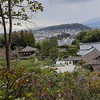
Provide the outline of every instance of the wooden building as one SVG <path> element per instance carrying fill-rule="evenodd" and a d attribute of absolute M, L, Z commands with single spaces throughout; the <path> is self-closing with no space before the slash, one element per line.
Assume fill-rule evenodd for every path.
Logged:
<path fill-rule="evenodd" d="M 94 47 L 91 51 L 86 54 L 82 56 L 82 60 L 86 61 L 86 64 L 91 65 L 94 71 L 98 73 L 99 71 L 100 73 L 100 52 L 95 48 Z"/>
<path fill-rule="evenodd" d="M 21 54 L 21 58 L 20 56 L 19 59 L 27 59 L 30 55 L 35 54 L 35 56 L 38 52 L 38 50 L 39 49 L 28 46 L 26 46 L 25 48 L 20 51 L 19 50 L 19 54 Z"/>

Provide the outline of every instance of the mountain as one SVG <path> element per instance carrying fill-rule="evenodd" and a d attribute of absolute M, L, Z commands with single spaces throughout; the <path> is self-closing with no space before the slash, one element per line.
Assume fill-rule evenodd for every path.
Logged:
<path fill-rule="evenodd" d="M 47 31 L 53 30 L 57 30 L 62 29 L 60 30 L 64 29 L 77 30 L 75 29 L 79 30 L 83 30 L 86 29 L 87 30 L 92 28 L 89 27 L 81 24 L 75 23 L 71 24 L 65 24 L 59 25 L 51 26 L 44 28 L 38 29 L 42 31 L 43 30 L 49 30 Z"/>
<path fill-rule="evenodd" d="M 99 27 L 100 29 L 100 17 L 96 17 L 98 18 L 94 18 L 81 23 L 81 24 L 91 27 Z"/>

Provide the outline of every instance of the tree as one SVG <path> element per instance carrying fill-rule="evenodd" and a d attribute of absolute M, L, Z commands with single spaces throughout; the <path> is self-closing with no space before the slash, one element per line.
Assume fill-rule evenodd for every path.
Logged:
<path fill-rule="evenodd" d="M 55 61 L 56 57 L 57 59 L 58 53 L 59 52 L 57 47 L 53 47 L 53 48 L 49 50 L 49 55 L 52 60 Z"/>
<path fill-rule="evenodd" d="M 42 56 L 49 56 L 50 43 L 48 38 L 45 38 L 42 42 L 41 50 L 42 54 Z"/>
<path fill-rule="evenodd" d="M 55 47 L 57 47 L 58 43 L 57 42 L 57 37 L 53 36 L 54 37 L 49 38 L 50 46 L 50 48 Z"/>
<path fill-rule="evenodd" d="M 85 65 L 85 61 L 79 61 L 74 65 L 78 66 L 78 67 L 83 65 L 84 63 Z"/>
<path fill-rule="evenodd" d="M 23 40 L 26 46 L 27 45 L 33 47 L 35 47 L 35 40 L 34 36 L 32 32 L 25 31 L 23 36 Z"/>
<path fill-rule="evenodd" d="M 45 38 L 42 42 L 41 50 L 42 52 L 42 57 L 45 58 L 50 57 L 51 60 L 52 58 L 53 62 L 57 57 L 58 53 L 57 44 L 57 38 L 55 37 L 51 37 L 49 38 Z"/>
<path fill-rule="evenodd" d="M 38 41 L 38 43 L 37 41 L 35 47 L 39 49 L 41 49 L 42 43 L 42 41 Z"/>
<path fill-rule="evenodd" d="M 71 43 L 74 44 L 78 44 L 80 42 L 86 43 L 91 42 L 100 42 L 100 29 L 96 28 L 97 29 L 85 30 L 80 32 L 76 35 L 75 40 Z"/>
<path fill-rule="evenodd" d="M 60 51 L 58 57 L 60 59 L 64 59 L 68 57 L 69 55 L 67 51 Z"/>
<path fill-rule="evenodd" d="M 72 56 L 76 56 L 77 54 L 77 48 L 69 48 L 68 51 L 69 55 Z"/>
<path fill-rule="evenodd" d="M 86 34 L 86 31 L 85 30 L 80 32 L 79 32 L 76 37 L 77 40 L 80 40 L 81 43 L 83 38 Z"/>
<path fill-rule="evenodd" d="M 47 67 L 48 66 L 49 68 L 49 66 L 53 66 L 54 64 L 53 60 L 51 59 L 47 59 L 49 58 L 45 59 L 44 61 Z"/>
<path fill-rule="evenodd" d="M 26 8 L 29 13 L 29 11 L 34 12 L 36 12 L 38 10 L 44 11 L 43 10 L 42 4 L 34 0 L 33 1 L 31 0 L 1 0 L 0 5 L 0 16 L 2 19 L 1 24 L 3 24 L 4 32 L 5 41 L 6 49 L 6 56 L 7 66 L 9 69 L 10 65 L 10 60 L 9 51 L 11 43 L 12 35 L 12 26 L 13 22 L 12 24 L 12 19 L 28 20 L 29 16 L 30 17 L 28 13 L 26 12 Z M 6 22 L 10 23 L 9 24 L 9 30 L 8 39 L 7 36 L 7 31 Z M 19 23 L 16 24 L 19 25 Z M 18 9 L 20 10 L 15 10 Z"/>

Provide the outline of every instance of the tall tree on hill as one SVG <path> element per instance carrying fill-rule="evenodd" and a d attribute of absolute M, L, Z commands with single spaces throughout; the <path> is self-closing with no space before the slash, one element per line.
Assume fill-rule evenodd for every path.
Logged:
<path fill-rule="evenodd" d="M 6 47 L 6 55 L 7 67 L 10 68 L 10 56 L 9 54 L 11 42 L 12 34 L 12 19 L 28 20 L 29 16 L 28 12 L 27 14 L 26 12 L 26 8 L 29 13 L 29 11 L 33 12 L 37 12 L 35 11 L 39 10 L 43 11 L 43 7 L 41 6 L 42 4 L 34 0 L 0 0 L 0 17 L 3 19 L 0 21 L 3 26 L 4 30 L 5 43 Z M 7 29 L 6 25 L 8 21 L 9 29 L 9 33 L 7 38 Z M 18 23 L 17 25 L 19 25 Z"/>

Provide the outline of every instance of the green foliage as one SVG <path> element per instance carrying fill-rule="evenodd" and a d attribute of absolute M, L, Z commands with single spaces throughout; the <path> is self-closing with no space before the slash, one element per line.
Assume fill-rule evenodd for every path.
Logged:
<path fill-rule="evenodd" d="M 77 48 L 70 48 L 67 50 L 70 56 L 76 56 L 77 54 L 77 50 L 78 52 Z"/>
<path fill-rule="evenodd" d="M 32 60 L 18 60 L 20 61 L 12 60 L 11 63 L 11 67 L 18 68 L 25 68 L 34 67 L 33 62 L 34 64 L 34 59 Z"/>
<path fill-rule="evenodd" d="M 57 38 L 55 37 L 50 37 L 52 38 L 47 38 L 42 41 L 41 52 L 42 56 L 44 59 L 48 57 L 50 57 L 50 60 L 51 58 L 54 62 L 55 60 L 56 59 L 58 54 L 57 43 Z"/>
<path fill-rule="evenodd" d="M 45 65 L 49 67 L 50 65 L 50 67 L 54 65 L 54 63 L 52 59 L 48 59 L 48 58 L 44 60 L 45 64 Z"/>
<path fill-rule="evenodd" d="M 26 45 L 33 47 L 35 47 L 35 40 L 34 36 L 32 32 L 28 32 L 26 30 L 23 36 L 23 40 Z"/>
<path fill-rule="evenodd" d="M 29 67 L 31 68 L 27 68 L 27 70 L 29 73 L 33 73 L 34 72 L 40 74 L 41 72 L 41 68 L 35 67 Z"/>
<path fill-rule="evenodd" d="M 58 53 L 58 48 L 57 47 L 53 47 L 50 51 L 49 49 L 49 55 L 52 60 L 55 61 L 56 57 L 57 59 Z"/>
<path fill-rule="evenodd" d="M 58 57 L 60 59 L 64 59 L 68 57 L 69 55 L 67 51 L 60 51 Z"/>
<path fill-rule="evenodd" d="M 78 67 L 83 65 L 84 63 L 85 65 L 85 61 L 79 61 L 74 65 L 78 66 Z"/>
<path fill-rule="evenodd" d="M 5 67 L 6 68 L 0 68 L 0 99 L 3 100 L 48 100 L 67 100 L 65 99 L 72 100 L 74 97 L 74 100 L 99 100 L 100 98 L 100 77 L 96 76 L 96 73 L 94 72 L 81 72 L 75 71 L 71 73 L 70 72 L 60 73 L 55 72 L 54 69 L 50 68 L 46 68 L 42 69 L 38 68 L 30 68 L 26 71 L 23 69 L 11 69 L 8 71 L 9 70 Z M 31 72 L 31 74 L 27 73 L 27 71 Z"/>
<path fill-rule="evenodd" d="M 81 42 L 82 42 L 83 38 L 86 34 L 86 30 L 79 32 L 76 37 L 76 39 L 80 41 Z"/>
<path fill-rule="evenodd" d="M 5 43 L 4 34 L 1 33 L 0 36 L 0 47 L 3 47 Z"/>
<path fill-rule="evenodd" d="M 77 45 L 80 41 L 76 39 L 72 42 L 72 45 Z"/>
<path fill-rule="evenodd" d="M 100 42 L 100 30 L 96 28 L 96 29 L 84 31 L 78 33 L 76 37 L 76 38 L 73 43 L 76 44 L 80 42 L 85 42 L 83 43 L 90 42 Z"/>
<path fill-rule="evenodd" d="M 42 47 L 41 50 L 42 48 L 41 52 L 42 50 L 42 55 L 45 56 L 49 56 L 50 43 L 49 42 L 48 38 L 47 38 L 43 40 L 42 43 Z"/>
<path fill-rule="evenodd" d="M 6 58 L 4 57 L 0 57 L 0 66 L 6 66 Z"/>
<path fill-rule="evenodd" d="M 31 79 L 31 75 L 27 75 L 26 72 L 25 74 L 23 69 L 18 70 L 14 69 L 9 69 L 9 71 L 6 67 L 4 68 L 0 68 L 0 99 L 3 100 L 13 100 L 11 99 L 15 100 L 15 98 L 22 97 L 28 94 L 24 91 L 27 91 L 28 87 L 28 85 L 29 87 L 32 80 Z"/>
<path fill-rule="evenodd" d="M 30 31 L 18 31 L 20 32 L 15 32 L 12 34 L 12 38 L 11 47 L 13 48 L 15 46 L 24 47 L 28 45 L 29 46 L 34 47 L 35 45 L 35 39 L 33 33 Z"/>
<path fill-rule="evenodd" d="M 35 55 L 33 54 L 31 55 L 26 59 L 30 59 L 35 60 Z"/>
<path fill-rule="evenodd" d="M 16 31 L 12 33 L 12 37 L 11 46 L 12 49 L 15 49 L 15 46 L 22 47 L 24 47 L 28 45 L 28 46 L 35 47 L 35 39 L 33 33 L 30 31 L 20 31 L 16 32 Z M 5 43 L 4 34 L 0 34 L 0 47 L 6 46 L 5 45 Z"/>
<path fill-rule="evenodd" d="M 41 49 L 42 43 L 42 41 L 38 41 L 35 45 L 36 48 Z"/>
<path fill-rule="evenodd" d="M 66 50 L 67 50 L 69 46 L 66 44 L 64 44 L 60 46 L 56 46 L 59 48 L 66 48 Z"/>
<path fill-rule="evenodd" d="M 43 61 L 37 61 L 39 62 L 34 62 L 34 66 L 40 68 L 45 67 L 45 62 Z"/>
<path fill-rule="evenodd" d="M 85 64 L 84 65 L 83 63 L 82 68 L 87 69 L 89 69 L 90 71 L 91 67 L 92 66 Z"/>
<path fill-rule="evenodd" d="M 85 30 L 83 29 L 87 30 L 91 29 L 91 28 L 81 24 L 76 23 L 72 24 L 74 23 L 70 24 L 64 24 L 60 25 L 52 26 L 45 28 L 39 30 L 50 30 L 48 31 L 52 30 L 50 31 L 55 30 L 62 30 L 63 28 L 63 30 L 67 29 L 74 30 L 78 29 L 79 30 Z"/>
<path fill-rule="evenodd" d="M 23 0 L 11 0 L 11 5 L 10 3 L 11 6 L 12 18 L 23 20 L 26 20 L 30 18 L 29 12 L 28 14 L 27 11 L 30 12 L 37 12 L 38 10 L 43 11 L 42 3 L 37 2 L 39 1 L 33 0 L 34 1 L 30 0 L 25 0 L 27 1 Z M 6 17 L 9 17 L 9 13 L 8 6 L 6 0 L 1 0 L 1 5 L 2 3 L 4 13 Z M 20 23 L 19 22 L 15 22 L 14 25 L 20 25 Z M 16 9 L 20 9 L 19 10 L 15 10 L 15 8 L 16 6 Z"/>

